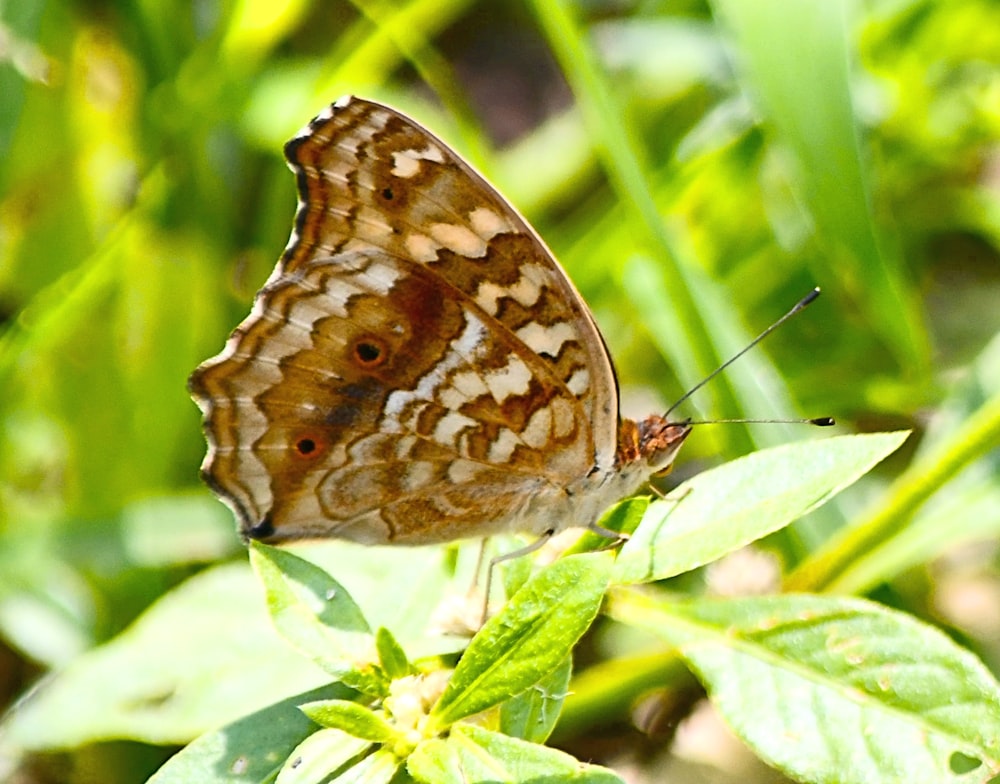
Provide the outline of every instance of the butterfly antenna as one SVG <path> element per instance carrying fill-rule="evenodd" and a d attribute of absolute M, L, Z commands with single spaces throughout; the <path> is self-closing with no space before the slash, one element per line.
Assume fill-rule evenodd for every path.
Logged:
<path fill-rule="evenodd" d="M 735 418 L 728 419 L 708 420 L 685 420 L 683 424 L 690 425 L 723 424 L 804 424 L 824 427 L 836 425 L 836 420 L 832 417 L 818 417 L 812 418 L 770 419 Z"/>
<path fill-rule="evenodd" d="M 771 333 L 814 301 L 820 294 L 820 288 L 816 287 L 789 310 L 745 346 L 690 389 L 671 406 L 664 415 L 665 419 L 684 402 L 733 363 L 758 344 Z M 833 420 L 829 418 L 800 420 L 779 420 L 774 423 L 802 423 L 826 426 L 833 424 Z M 747 423 L 766 423 L 761 420 L 740 420 L 716 420 L 722 422 Z"/>

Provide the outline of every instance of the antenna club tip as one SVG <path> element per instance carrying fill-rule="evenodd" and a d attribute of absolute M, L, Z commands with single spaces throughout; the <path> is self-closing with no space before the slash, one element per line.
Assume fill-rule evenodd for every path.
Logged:
<path fill-rule="evenodd" d="M 822 417 L 818 418 L 813 418 L 808 420 L 809 423 L 814 425 L 823 427 L 832 426 L 836 424 L 835 418 L 831 417 Z"/>
<path fill-rule="evenodd" d="M 810 304 L 820 296 L 821 290 L 819 287 L 816 287 L 799 302 L 799 307 L 804 307 Z"/>

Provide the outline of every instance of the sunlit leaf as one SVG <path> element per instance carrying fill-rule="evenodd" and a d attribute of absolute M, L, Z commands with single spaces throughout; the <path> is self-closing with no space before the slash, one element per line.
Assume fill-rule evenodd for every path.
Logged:
<path fill-rule="evenodd" d="M 579 782 L 583 784 L 621 784 L 622 780 L 608 769 L 580 762 L 568 754 L 467 724 L 454 725 L 447 739 L 429 741 L 421 745 L 407 760 L 407 768 L 412 776 L 423 784 L 467 784 L 495 782 L 521 782 L 538 781 Z"/>
<path fill-rule="evenodd" d="M 729 600 L 664 601 L 621 590 L 610 606 L 614 618 L 648 629 L 678 647 L 707 688 L 714 703 L 734 730 L 763 758 L 798 780 L 847 784 L 877 781 L 937 782 L 984 781 L 1000 771 L 1000 685 L 981 662 L 936 629 L 901 613 L 862 600 L 810 595 L 795 595 Z M 973 778 L 957 776 L 956 759 L 972 760 Z"/>
<path fill-rule="evenodd" d="M 856 435 L 793 443 L 752 454 L 696 476 L 676 490 L 669 499 L 653 503 L 636 532 L 624 546 L 615 565 L 614 578 L 616 582 L 640 582 L 667 578 L 713 561 L 793 522 L 856 480 L 906 440 L 907 433 Z"/>
<path fill-rule="evenodd" d="M 469 645 L 431 716 L 437 727 L 443 728 L 460 719 L 487 709 L 523 692 L 557 668 L 596 616 L 607 584 L 611 557 L 609 553 L 570 556 L 557 561 L 532 578 L 505 606 L 499 614 L 490 619 Z"/>

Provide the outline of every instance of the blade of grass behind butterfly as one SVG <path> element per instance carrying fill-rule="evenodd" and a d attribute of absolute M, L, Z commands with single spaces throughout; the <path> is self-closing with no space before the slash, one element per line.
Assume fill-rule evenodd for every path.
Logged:
<path fill-rule="evenodd" d="M 324 73 L 316 82 L 317 95 L 328 101 L 330 81 L 340 84 L 353 81 L 355 85 L 384 85 L 404 60 L 410 60 L 414 66 L 419 67 L 414 53 L 455 21 L 470 4 L 469 0 L 414 0 L 408 3 L 398 4 L 382 3 L 375 5 L 369 14 L 369 3 L 357 2 L 352 3 L 366 18 L 358 23 L 358 28 L 353 35 L 342 37 L 342 44 L 323 59 Z M 417 30 L 424 41 L 415 42 L 412 36 Z M 431 83 L 438 86 L 434 71 Z"/>
<path fill-rule="evenodd" d="M 400 7 L 398 3 L 373 0 L 353 0 L 352 4 L 393 44 L 444 104 L 447 116 L 454 120 L 458 140 L 449 135 L 450 140 L 472 160 L 478 169 L 487 170 L 492 155 L 489 149 L 488 135 L 484 130 L 458 82 L 449 60 L 440 54 L 432 42 L 435 33 L 460 15 L 471 0 L 452 0 L 448 2 L 421 0 Z"/>
<path fill-rule="evenodd" d="M 270 53 L 301 25 L 304 16 L 308 13 L 310 4 L 307 0 L 294 0 L 284 3 L 273 3 L 266 0 L 245 0 L 233 4 L 220 44 L 219 67 L 245 72 L 266 59 Z M 146 21 L 151 34 L 161 27 L 161 20 L 150 7 Z M 141 4 L 136 7 L 140 14 L 147 9 Z"/>
<path fill-rule="evenodd" d="M 426 118 L 428 111 L 426 102 L 416 102 L 411 91 L 388 91 L 385 86 L 404 63 L 411 63 L 440 95 L 451 116 L 456 118 L 463 148 L 479 163 L 488 158 L 479 147 L 485 136 L 480 131 L 472 113 L 452 86 L 453 79 L 446 62 L 428 49 L 429 44 L 440 31 L 454 24 L 470 4 L 470 0 L 414 0 L 403 4 L 384 3 L 371 9 L 367 3 L 355 2 L 361 15 L 339 33 L 323 57 L 293 67 L 262 72 L 254 85 L 250 100 L 241 122 L 266 149 L 271 150 L 284 143 L 301 125 L 301 119 L 346 93 L 359 94 L 367 98 L 382 99 L 413 116 Z"/>
<path fill-rule="evenodd" d="M 707 410 L 695 400 L 684 403 L 685 414 L 696 411 L 699 418 L 717 417 L 728 418 L 743 416 L 762 418 L 794 417 L 798 415 L 793 400 L 779 372 L 764 351 L 752 351 L 726 370 L 739 406 L 735 411 Z M 629 258 L 624 271 L 624 283 L 630 297 L 642 313 L 642 319 L 652 340 L 664 354 L 676 326 L 674 314 L 663 313 L 661 296 L 666 286 L 658 266 L 648 257 L 637 255 Z M 740 321 L 727 292 L 718 284 L 695 271 L 689 276 L 706 319 L 706 327 L 715 345 L 719 346 L 724 356 L 731 356 L 746 346 L 759 331 L 748 330 Z M 809 436 L 808 431 L 799 425 L 748 426 L 755 448 L 777 445 Z M 687 243 L 675 241 L 675 247 L 684 247 Z"/>
<path fill-rule="evenodd" d="M 705 325 L 705 319 L 689 280 L 689 273 L 679 261 L 665 229 L 663 220 L 640 165 L 634 144 L 622 120 L 622 112 L 592 51 L 581 35 L 569 5 L 559 0 L 533 0 L 532 7 L 573 91 L 587 125 L 595 139 L 595 148 L 612 186 L 629 213 L 630 222 L 662 268 L 662 273 L 668 281 L 667 291 L 668 299 L 662 306 L 675 312 L 680 331 L 673 335 L 669 348 L 670 361 L 683 384 L 690 387 L 721 363 L 720 353 L 714 345 Z M 720 410 L 736 410 L 736 404 L 729 381 L 722 377 L 709 391 Z M 751 443 L 744 429 L 734 426 L 723 433 L 730 445 L 726 452 L 743 453 L 751 450 Z"/>
<path fill-rule="evenodd" d="M 788 417 L 799 415 L 781 375 L 764 351 L 751 351 L 726 370 L 741 408 L 734 412 L 711 411 L 709 415 L 720 416 Z M 669 323 L 673 314 L 665 314 L 658 305 L 657 294 L 665 285 L 656 266 L 643 257 L 632 257 L 626 268 L 626 285 L 632 293 L 632 300 L 640 308 L 653 340 L 659 344 L 669 341 Z M 701 302 L 714 342 L 731 356 L 754 337 L 740 322 L 720 286 L 694 273 Z M 773 534 L 782 542 L 784 554 L 792 563 L 797 562 L 841 525 L 846 517 L 837 498 L 810 513 L 807 524 L 797 524 Z M 755 425 L 747 428 L 756 449 L 815 437 L 810 428 L 799 425 Z M 699 436 L 704 439 L 706 432 L 716 437 L 735 425 L 725 424 L 709 429 L 699 428 Z"/>
<path fill-rule="evenodd" d="M 890 240 L 877 228 L 872 211 L 872 195 L 851 95 L 849 27 L 856 22 L 853 2 L 789 3 L 782 0 L 712 0 L 716 16 L 725 22 L 738 48 L 740 75 L 746 80 L 757 105 L 797 163 L 794 179 L 798 192 L 816 225 L 816 239 L 820 246 L 814 262 L 818 276 L 839 284 L 864 310 L 866 319 L 891 349 L 900 368 L 915 374 L 927 373 L 929 361 L 928 340 L 917 295 L 905 277 L 903 261 Z"/>

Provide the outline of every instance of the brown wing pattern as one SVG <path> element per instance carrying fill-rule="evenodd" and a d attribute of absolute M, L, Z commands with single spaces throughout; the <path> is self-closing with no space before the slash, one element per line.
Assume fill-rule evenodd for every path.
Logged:
<path fill-rule="evenodd" d="M 190 389 L 203 410 L 210 450 L 202 469 L 208 482 L 236 511 L 247 536 L 275 540 L 305 536 L 336 536 L 362 541 L 437 542 L 515 528 L 541 496 L 556 495 L 596 466 L 607 471 L 614 462 L 617 432 L 617 395 L 610 361 L 589 312 L 549 252 L 523 220 L 479 175 L 427 131 L 385 106 L 349 98 L 328 109 L 286 146 L 286 155 L 298 180 L 300 203 L 290 243 L 247 319 L 236 329 L 222 353 L 197 369 Z"/>

